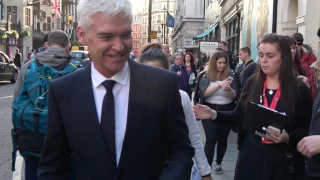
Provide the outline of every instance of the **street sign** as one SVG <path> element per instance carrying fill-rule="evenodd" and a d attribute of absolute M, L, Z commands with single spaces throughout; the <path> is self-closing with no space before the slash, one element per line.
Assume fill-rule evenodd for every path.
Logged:
<path fill-rule="evenodd" d="M 214 51 L 215 48 L 220 47 L 218 46 L 219 42 L 217 41 L 200 41 L 200 50 L 201 52 L 206 54 L 207 56 L 211 56 Z"/>
<path fill-rule="evenodd" d="M 150 39 L 157 39 L 157 31 L 151 31 L 150 34 Z"/>

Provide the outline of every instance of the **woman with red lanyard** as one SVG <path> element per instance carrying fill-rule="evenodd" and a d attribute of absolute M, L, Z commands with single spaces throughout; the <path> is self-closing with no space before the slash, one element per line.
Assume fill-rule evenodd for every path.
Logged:
<path fill-rule="evenodd" d="M 297 80 L 292 70 L 293 66 L 292 56 L 290 46 L 285 36 L 271 34 L 264 36 L 259 47 L 259 70 L 253 77 L 249 79 L 243 91 L 239 102 L 236 109 L 231 112 L 221 112 L 212 110 L 206 106 L 197 105 L 193 108 L 197 119 L 211 119 L 226 125 L 233 126 L 239 125 L 238 144 L 239 153 L 235 176 L 235 180 L 303 180 L 305 170 L 304 157 L 296 151 L 297 144 L 303 137 L 307 136 L 312 112 L 312 100 L 310 91 L 303 82 Z M 255 134 L 255 131 L 248 131 L 243 129 L 242 126 L 246 120 L 245 115 L 253 112 L 247 111 L 247 103 L 253 102 L 286 114 L 288 120 L 284 128 L 281 132 L 271 127 L 267 127 L 267 134 L 271 140 L 267 140 Z"/>

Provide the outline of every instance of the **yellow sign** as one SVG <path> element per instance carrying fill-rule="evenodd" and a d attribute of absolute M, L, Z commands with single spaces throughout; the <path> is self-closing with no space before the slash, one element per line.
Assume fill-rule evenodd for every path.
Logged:
<path fill-rule="evenodd" d="M 150 39 L 157 39 L 157 31 L 151 31 L 150 34 Z"/>

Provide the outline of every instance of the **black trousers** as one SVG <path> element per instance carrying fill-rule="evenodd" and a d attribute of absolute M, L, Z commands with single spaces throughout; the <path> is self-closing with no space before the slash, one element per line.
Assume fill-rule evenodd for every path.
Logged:
<path fill-rule="evenodd" d="M 205 150 L 204 148 L 205 152 L 209 165 L 212 166 L 213 161 L 215 149 L 216 143 L 217 145 L 217 153 L 216 162 L 217 164 L 221 164 L 227 148 L 227 142 L 228 138 L 231 128 L 218 123 L 212 120 L 202 120 L 202 122 L 204 129 L 206 137 Z M 224 105 L 218 105 L 206 103 L 203 103 L 208 106 L 212 109 L 220 111 L 231 111 L 235 108 L 235 104 L 233 103 L 228 104 Z"/>

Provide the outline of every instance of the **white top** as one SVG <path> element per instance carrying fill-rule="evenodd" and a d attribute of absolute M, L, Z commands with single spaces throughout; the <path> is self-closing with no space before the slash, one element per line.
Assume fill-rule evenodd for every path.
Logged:
<path fill-rule="evenodd" d="M 186 123 L 188 127 L 189 131 L 189 136 L 191 143 L 195 150 L 195 153 L 194 158 L 197 166 L 199 170 L 200 175 L 203 176 L 210 174 L 211 174 L 211 168 L 208 163 L 207 159 L 204 152 L 204 148 L 200 137 L 198 125 L 195 117 L 190 99 L 187 93 L 181 90 L 179 90 L 181 98 L 183 108 L 185 116 Z"/>
<path fill-rule="evenodd" d="M 212 104 L 225 105 L 230 103 L 233 102 L 233 98 L 232 100 L 228 95 L 228 92 L 222 90 L 222 88 L 220 88 L 210 96 L 204 98 L 204 102 L 206 102 Z M 216 81 L 214 82 L 210 82 L 209 86 L 213 86 L 215 84 L 219 82 L 220 83 L 222 82 L 220 81 Z"/>
<path fill-rule="evenodd" d="M 99 123 L 101 123 L 101 119 L 102 107 L 103 100 L 106 93 L 106 89 L 101 83 L 107 80 L 111 80 L 117 81 L 112 90 L 114 95 L 115 105 L 115 126 L 116 160 L 118 165 L 121 154 L 122 147 L 126 129 L 127 122 L 128 106 L 129 95 L 130 83 L 130 68 L 127 62 L 122 70 L 117 73 L 110 79 L 106 78 L 95 69 L 92 62 L 91 69 L 91 75 L 93 92 Z"/>

